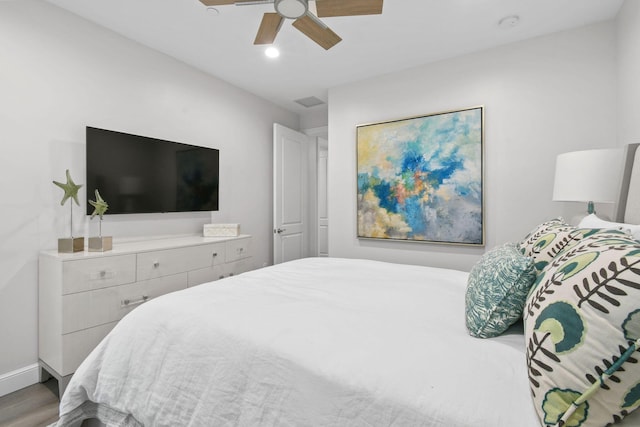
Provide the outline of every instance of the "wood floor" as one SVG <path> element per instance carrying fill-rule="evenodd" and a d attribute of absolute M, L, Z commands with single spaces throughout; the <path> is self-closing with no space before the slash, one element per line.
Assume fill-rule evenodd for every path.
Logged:
<path fill-rule="evenodd" d="M 0 398 L 0 427 L 43 427 L 55 422 L 58 420 L 58 410 L 59 400 L 57 394 L 57 384 L 56 380 L 52 379 L 42 384 L 38 383 L 23 389 L 4 396 Z"/>

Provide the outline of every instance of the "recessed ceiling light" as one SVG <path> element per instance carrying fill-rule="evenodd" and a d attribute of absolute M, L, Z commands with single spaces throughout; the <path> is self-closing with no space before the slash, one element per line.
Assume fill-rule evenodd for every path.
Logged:
<path fill-rule="evenodd" d="M 219 15 L 219 10 L 216 8 L 212 6 L 210 6 L 206 8 L 207 11 L 213 15 Z"/>
<path fill-rule="evenodd" d="M 503 18 L 498 22 L 498 26 L 503 29 L 509 29 L 514 27 L 518 25 L 520 21 L 520 17 L 517 15 L 511 15 Z"/>
<path fill-rule="evenodd" d="M 276 47 L 270 46 L 265 51 L 265 55 L 270 58 L 275 58 L 279 57 L 280 53 L 278 49 Z"/>

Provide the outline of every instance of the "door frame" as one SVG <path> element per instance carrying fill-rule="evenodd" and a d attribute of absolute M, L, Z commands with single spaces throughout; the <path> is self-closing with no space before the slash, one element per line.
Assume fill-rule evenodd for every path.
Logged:
<path fill-rule="evenodd" d="M 310 199 L 309 206 L 309 241 L 310 247 L 309 256 L 320 256 L 319 249 L 319 228 L 320 224 L 319 213 L 319 203 L 318 198 L 319 194 L 318 187 L 318 165 L 320 146 L 319 138 L 321 138 L 327 141 L 326 149 L 328 150 L 328 126 L 312 128 L 302 130 L 302 133 L 312 138 L 309 159 L 309 165 L 310 169 L 309 178 L 309 195 Z"/>
<path fill-rule="evenodd" d="M 276 204 L 278 187 L 276 164 L 276 126 L 308 136 L 306 155 L 307 183 L 305 192 L 307 200 L 307 209 L 304 228 L 306 236 L 303 252 L 306 256 L 318 256 L 318 162 L 318 137 L 328 139 L 328 127 L 326 126 L 297 131 L 276 123 L 274 123 L 273 130 L 273 148 L 274 152 L 273 161 L 273 195 L 272 199 L 273 205 L 273 229 L 272 238 L 273 264 L 277 262 L 277 254 L 276 243 L 278 224 L 278 220 L 276 212 Z"/>

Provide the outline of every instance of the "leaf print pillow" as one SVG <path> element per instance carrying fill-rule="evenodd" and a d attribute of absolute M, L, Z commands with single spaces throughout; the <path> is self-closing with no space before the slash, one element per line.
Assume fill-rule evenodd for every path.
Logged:
<path fill-rule="evenodd" d="M 538 277 L 527 298 L 524 312 L 526 345 L 530 387 L 535 408 L 544 426 L 600 427 L 618 422 L 640 406 L 640 285 L 640 243 L 621 233 L 602 232 L 590 234 L 553 258 Z"/>
<path fill-rule="evenodd" d="M 506 331 L 510 326 L 521 318 L 524 304 L 530 288 L 536 277 L 532 259 L 521 254 L 516 243 L 506 243 L 487 252 L 471 269 L 468 280 L 465 298 L 465 318 L 468 331 L 470 335 L 480 338 L 489 338 L 497 336 Z"/>

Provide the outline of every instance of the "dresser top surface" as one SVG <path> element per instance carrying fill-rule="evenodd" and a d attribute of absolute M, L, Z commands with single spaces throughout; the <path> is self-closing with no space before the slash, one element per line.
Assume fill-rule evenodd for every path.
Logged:
<path fill-rule="evenodd" d="M 91 252 L 86 249 L 84 251 L 72 253 L 60 253 L 56 250 L 50 250 L 42 251 L 40 255 L 54 257 L 63 260 L 72 260 L 104 257 L 130 254 L 144 252 L 211 244 L 250 238 L 250 235 L 242 234 L 238 236 L 220 237 L 205 237 L 197 235 L 163 236 L 132 240 L 117 242 L 113 242 L 113 250 L 102 252 Z"/>

